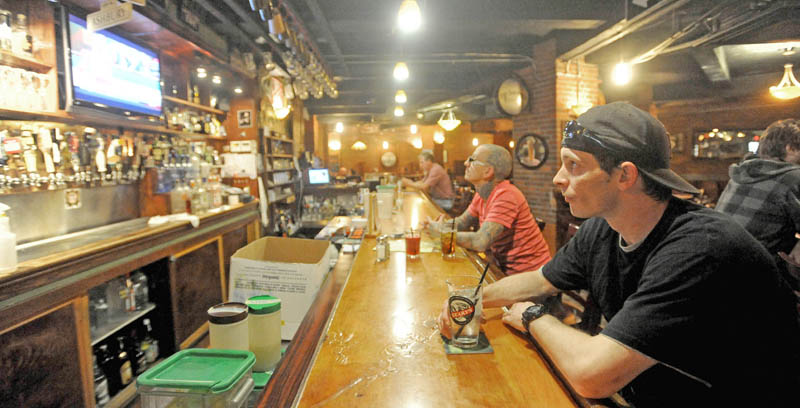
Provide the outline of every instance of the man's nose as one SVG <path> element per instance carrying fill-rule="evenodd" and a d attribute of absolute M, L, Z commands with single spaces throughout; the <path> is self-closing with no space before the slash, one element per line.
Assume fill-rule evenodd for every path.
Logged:
<path fill-rule="evenodd" d="M 564 170 L 564 166 L 562 165 L 559 169 L 559 170 L 554 177 L 553 180 L 554 185 L 561 187 L 566 185 L 567 181 L 565 177 L 563 175 Z"/>

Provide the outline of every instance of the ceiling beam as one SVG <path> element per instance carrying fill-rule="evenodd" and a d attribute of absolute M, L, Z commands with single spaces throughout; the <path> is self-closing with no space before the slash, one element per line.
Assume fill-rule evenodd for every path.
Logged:
<path fill-rule="evenodd" d="M 332 31 L 329 23 L 318 3 L 317 0 L 305 0 L 306 6 L 310 9 L 312 14 L 318 25 L 318 28 L 327 40 L 336 60 L 343 69 L 345 75 L 350 75 L 349 68 L 342 55 L 342 53 L 337 41 Z"/>
<path fill-rule="evenodd" d="M 713 49 L 707 48 L 698 48 L 693 51 L 692 55 L 706 76 L 713 85 L 723 87 L 728 87 L 732 86 L 730 73 L 724 48 L 722 47 L 717 47 Z"/>

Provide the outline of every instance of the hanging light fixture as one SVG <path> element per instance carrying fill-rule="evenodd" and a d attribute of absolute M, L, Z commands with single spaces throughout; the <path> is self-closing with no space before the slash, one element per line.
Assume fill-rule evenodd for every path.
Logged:
<path fill-rule="evenodd" d="M 338 140 L 330 140 L 328 144 L 330 150 L 335 151 L 337 151 L 341 149 L 341 142 Z"/>
<path fill-rule="evenodd" d="M 777 86 L 772 86 L 768 89 L 772 95 L 777 98 L 786 100 L 800 97 L 800 84 L 793 74 L 792 68 L 794 64 L 785 64 L 784 67 L 785 68 L 784 75 L 782 79 Z"/>
<path fill-rule="evenodd" d="M 412 140 L 412 146 L 416 148 L 417 149 L 422 149 L 423 145 L 421 138 L 417 137 Z"/>
<path fill-rule="evenodd" d="M 393 72 L 393 76 L 396 80 L 403 81 L 409 78 L 409 70 L 407 64 L 403 62 L 398 62 L 395 66 Z"/>
<path fill-rule="evenodd" d="M 382 147 L 385 151 L 386 150 L 389 148 L 389 144 L 388 141 L 383 141 L 382 143 Z"/>
<path fill-rule="evenodd" d="M 394 116 L 396 117 L 400 117 L 404 116 L 404 109 L 400 106 L 396 106 L 394 110 Z"/>
<path fill-rule="evenodd" d="M 613 82 L 617 85 L 625 85 L 631 81 L 632 75 L 632 69 L 630 63 L 620 62 L 614 68 L 612 72 L 612 78 Z"/>
<path fill-rule="evenodd" d="M 435 131 L 433 137 L 433 141 L 437 144 L 443 144 L 445 140 L 445 137 L 444 132 L 440 131 Z"/>
<path fill-rule="evenodd" d="M 275 116 L 278 119 L 283 119 L 288 116 L 291 110 L 291 106 L 287 106 L 285 107 L 273 108 Z"/>
<path fill-rule="evenodd" d="M 461 121 L 456 118 L 452 110 L 448 110 L 447 112 L 443 112 L 442 116 L 440 118 L 437 122 L 437 124 L 447 131 L 452 131 L 460 125 Z"/>
<path fill-rule="evenodd" d="M 342 122 L 337 122 L 335 126 L 335 132 L 338 133 L 343 133 L 344 127 L 344 126 Z"/>
<path fill-rule="evenodd" d="M 359 140 L 358 139 L 351 147 L 351 149 L 354 150 L 361 151 L 366 150 L 367 147 L 365 143 Z"/>
<path fill-rule="evenodd" d="M 398 28 L 402 31 L 408 33 L 415 31 L 421 26 L 421 14 L 419 6 L 415 0 L 403 0 L 399 8 L 397 22 Z"/>
<path fill-rule="evenodd" d="M 415 134 L 418 132 L 418 126 L 416 124 L 412 124 L 411 126 L 410 124 L 410 133 Z"/>
<path fill-rule="evenodd" d="M 395 95 L 394 99 L 396 103 L 403 104 L 407 102 L 407 97 L 406 93 L 402 90 L 398 90 Z"/>

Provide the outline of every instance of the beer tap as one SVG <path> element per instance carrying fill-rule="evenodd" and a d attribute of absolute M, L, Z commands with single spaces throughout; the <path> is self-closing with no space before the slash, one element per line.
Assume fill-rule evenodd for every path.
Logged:
<path fill-rule="evenodd" d="M 4 129 L 5 130 L 0 130 L 0 191 L 4 191 L 9 188 L 7 178 L 8 170 L 9 172 L 8 161 L 9 159 L 5 151 L 4 144 L 6 137 L 8 137 L 8 131 Z"/>
<path fill-rule="evenodd" d="M 110 178 L 117 184 L 120 180 L 120 172 L 122 156 L 121 155 L 121 148 L 119 136 L 115 135 L 112 135 L 106 154 L 105 158 L 110 171 L 109 174 Z"/>
<path fill-rule="evenodd" d="M 21 183 L 20 171 L 23 167 L 20 156 L 22 152 L 22 145 L 21 140 L 17 137 L 9 136 L 7 130 L 6 133 L 2 140 L 3 150 L 6 157 L 6 163 L 3 168 L 5 176 L 5 183 L 8 189 L 12 189 Z"/>
<path fill-rule="evenodd" d="M 64 158 L 65 166 L 71 166 L 71 175 L 67 177 L 67 182 L 79 183 L 82 181 L 80 178 L 81 169 L 80 156 L 79 152 L 81 143 L 79 138 L 75 132 L 70 131 L 65 133 L 65 139 L 64 148 L 62 151 L 62 155 Z"/>
<path fill-rule="evenodd" d="M 32 130 L 24 129 L 21 134 L 21 140 L 23 148 L 23 156 L 25 168 L 27 174 L 22 174 L 21 178 L 25 184 L 34 187 L 38 187 L 40 183 L 38 169 L 37 150 L 35 141 Z"/>
<path fill-rule="evenodd" d="M 48 181 L 49 179 L 48 188 L 50 190 L 55 189 L 55 164 L 50 152 L 53 150 L 52 135 L 50 129 L 44 127 L 40 127 L 37 133 L 37 145 L 44 159 L 45 170 L 48 174 Z"/>
<path fill-rule="evenodd" d="M 62 150 L 63 137 L 59 128 L 54 128 L 53 130 L 51 142 L 52 146 L 52 156 L 56 171 L 55 176 L 55 182 L 57 186 L 65 186 L 63 169 L 65 168 L 64 164 L 67 159 L 62 156 Z"/>
<path fill-rule="evenodd" d="M 92 179 L 91 154 L 91 147 L 93 135 L 97 131 L 93 128 L 85 128 L 83 136 L 80 140 L 78 152 L 80 167 L 80 174 L 79 178 L 82 183 L 91 183 Z"/>

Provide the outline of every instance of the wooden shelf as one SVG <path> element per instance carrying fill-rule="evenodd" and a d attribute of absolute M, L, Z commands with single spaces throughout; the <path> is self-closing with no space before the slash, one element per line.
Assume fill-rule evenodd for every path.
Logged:
<path fill-rule="evenodd" d="M 283 138 L 271 136 L 263 136 L 267 139 L 278 141 L 286 142 L 289 143 L 293 143 L 293 140 L 287 138 Z"/>
<path fill-rule="evenodd" d="M 186 100 L 165 95 L 161 97 L 166 101 L 185 106 L 190 107 L 207 112 L 226 116 L 227 112 L 207 106 L 190 102 Z"/>
<path fill-rule="evenodd" d="M 271 200 L 269 201 L 274 203 L 283 201 L 290 197 L 294 196 L 294 194 L 285 194 L 278 197 L 275 200 Z"/>
<path fill-rule="evenodd" d="M 0 51 L 0 64 L 42 73 L 48 73 L 52 68 L 51 66 L 43 63 L 31 57 L 20 56 L 6 51 Z"/>
<path fill-rule="evenodd" d="M 292 168 L 287 168 L 289 169 L 278 169 L 266 170 L 264 171 L 268 173 L 271 172 L 276 172 L 289 171 L 293 171 L 296 169 Z"/>
<path fill-rule="evenodd" d="M 294 156 L 290 154 L 268 153 L 270 154 L 267 154 L 267 157 L 280 158 L 293 158 Z"/>
<path fill-rule="evenodd" d="M 294 183 L 297 181 L 295 180 L 290 180 L 290 181 L 274 184 L 273 184 L 267 187 L 269 188 L 295 184 Z"/>

